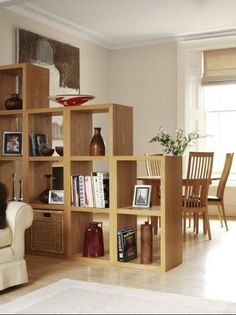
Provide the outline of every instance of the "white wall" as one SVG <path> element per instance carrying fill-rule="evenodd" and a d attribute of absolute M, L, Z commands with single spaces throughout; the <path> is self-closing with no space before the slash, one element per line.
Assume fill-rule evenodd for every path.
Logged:
<path fill-rule="evenodd" d="M 176 128 L 177 120 L 176 116 L 177 112 L 176 104 L 177 94 L 177 48 L 175 43 L 169 43 L 167 44 L 159 44 L 140 47 L 117 50 L 112 51 L 111 74 L 111 98 L 113 102 L 130 105 L 134 107 L 134 154 L 144 154 L 144 152 L 161 152 L 160 146 L 156 143 L 149 143 L 149 141 L 155 134 L 161 125 L 172 133 Z"/>

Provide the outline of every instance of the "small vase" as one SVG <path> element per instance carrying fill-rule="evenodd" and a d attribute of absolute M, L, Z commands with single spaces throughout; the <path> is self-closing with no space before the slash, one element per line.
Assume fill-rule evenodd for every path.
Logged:
<path fill-rule="evenodd" d="M 5 103 L 5 107 L 7 110 L 11 110 L 22 109 L 22 99 L 19 98 L 19 94 L 15 93 L 10 95 L 12 96 L 6 100 Z"/>
<path fill-rule="evenodd" d="M 94 134 L 92 139 L 90 143 L 90 155 L 93 156 L 104 156 L 105 154 L 105 144 L 101 135 L 101 128 L 99 127 L 95 127 L 94 130 Z"/>
<path fill-rule="evenodd" d="M 46 174 L 45 176 L 46 180 L 46 184 L 47 188 L 43 191 L 41 192 L 39 196 L 39 200 L 43 203 L 48 203 L 49 191 L 50 189 L 51 191 L 52 184 L 51 186 L 52 182 L 52 175 L 50 174 Z"/>

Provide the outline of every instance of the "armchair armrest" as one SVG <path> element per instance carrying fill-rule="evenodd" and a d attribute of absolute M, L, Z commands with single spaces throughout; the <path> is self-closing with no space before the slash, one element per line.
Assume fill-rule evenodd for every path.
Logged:
<path fill-rule="evenodd" d="M 7 221 L 8 225 L 11 230 L 13 239 L 12 246 L 12 248 L 15 254 L 16 259 L 21 259 L 24 257 L 25 245 L 25 230 L 30 227 L 33 221 L 33 210 L 31 206 L 30 205 L 23 202 L 11 201 L 13 202 L 9 202 L 6 213 Z"/>

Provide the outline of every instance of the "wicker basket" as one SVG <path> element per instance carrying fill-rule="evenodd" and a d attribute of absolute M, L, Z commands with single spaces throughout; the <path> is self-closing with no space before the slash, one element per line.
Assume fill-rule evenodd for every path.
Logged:
<path fill-rule="evenodd" d="M 31 229 L 31 251 L 38 251 L 62 254 L 64 253 L 64 228 L 63 211 L 36 210 L 34 210 L 34 220 Z"/>

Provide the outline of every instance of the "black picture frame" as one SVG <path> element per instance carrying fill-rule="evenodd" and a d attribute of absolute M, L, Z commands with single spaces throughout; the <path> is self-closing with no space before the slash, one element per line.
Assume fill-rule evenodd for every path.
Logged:
<path fill-rule="evenodd" d="M 48 138 L 47 134 L 41 133 L 35 133 L 31 132 L 30 135 L 30 136 L 31 154 L 34 156 L 38 156 L 42 155 L 41 153 L 41 149 L 44 148 L 48 148 L 49 145 Z"/>
<path fill-rule="evenodd" d="M 4 131 L 3 134 L 3 155 L 22 155 L 22 132 L 13 131 L 15 132 L 8 131 Z"/>
<path fill-rule="evenodd" d="M 151 193 L 151 185 L 135 185 L 134 188 L 133 203 L 133 207 L 149 208 L 150 207 Z"/>

